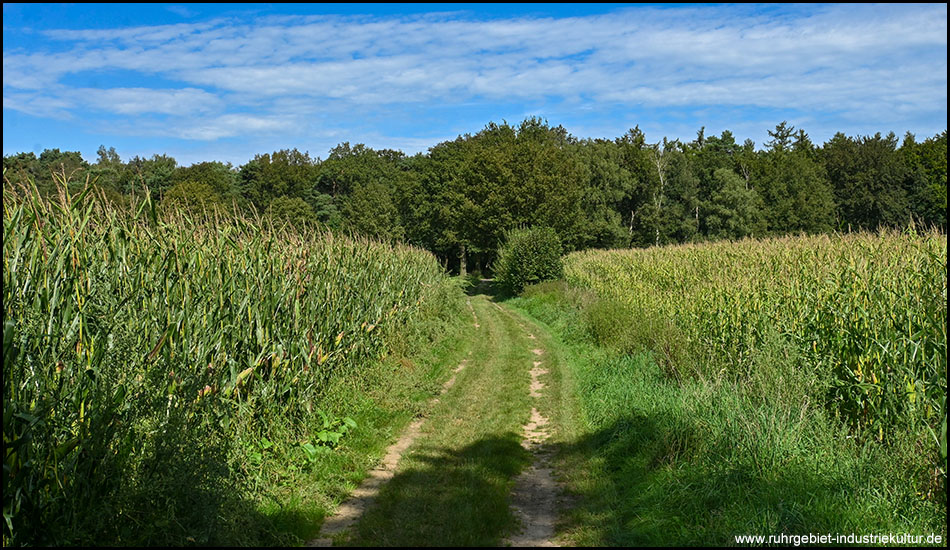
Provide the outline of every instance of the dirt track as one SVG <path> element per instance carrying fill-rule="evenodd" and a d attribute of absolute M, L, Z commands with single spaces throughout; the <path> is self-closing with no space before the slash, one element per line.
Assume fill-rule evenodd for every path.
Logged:
<path fill-rule="evenodd" d="M 386 452 L 379 465 L 324 524 L 319 537 L 307 543 L 308 547 L 352 543 L 362 545 L 472 545 L 555 546 L 555 531 L 562 491 L 555 478 L 553 452 L 548 442 L 551 435 L 551 421 L 540 412 L 549 385 L 548 353 L 535 333 L 542 329 L 529 325 L 504 306 L 491 302 L 484 295 L 470 298 L 466 305 L 471 315 L 471 347 L 436 397 L 430 398 L 427 418 L 416 418 Z M 497 452 L 512 455 L 486 458 L 523 465 L 500 480 L 501 498 L 486 514 L 498 521 L 483 521 L 485 532 L 462 534 L 469 538 L 454 540 L 438 540 L 440 533 L 427 524 L 431 515 L 414 509 L 427 506 L 416 495 L 420 487 L 407 481 L 421 468 L 417 460 L 435 461 L 425 457 L 434 447 L 440 455 L 462 454 L 486 441 L 500 441 L 516 432 L 520 434 L 510 447 L 500 446 Z M 444 498 L 433 512 L 446 519 L 453 514 L 452 505 L 460 506 L 457 517 L 465 529 L 478 529 L 478 522 L 468 520 L 472 497 L 466 498 L 466 487 L 447 487 L 454 477 L 429 466 L 425 474 L 434 480 L 423 482 L 422 492 L 428 498 L 443 492 L 463 495 L 458 499 Z M 510 425 L 514 415 L 528 418 L 519 428 L 496 429 L 491 437 L 477 438 L 471 433 L 495 422 Z M 370 527 L 361 525 L 375 513 Z M 408 467 L 403 456 L 413 456 Z M 492 485 L 485 480 L 478 480 L 480 485 Z M 388 512 L 373 509 L 382 505 Z M 405 514 L 403 519 L 387 517 Z"/>

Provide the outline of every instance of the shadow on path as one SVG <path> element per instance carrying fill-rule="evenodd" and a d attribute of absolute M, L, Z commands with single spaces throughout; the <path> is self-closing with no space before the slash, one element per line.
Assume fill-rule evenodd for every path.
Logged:
<path fill-rule="evenodd" d="M 824 466 L 817 471 L 812 460 L 770 459 L 765 456 L 767 449 L 751 452 L 740 442 L 704 431 L 701 419 L 676 418 L 659 410 L 620 415 L 610 424 L 571 443 L 551 446 L 564 469 L 570 468 L 582 482 L 572 485 L 580 491 L 570 496 L 572 504 L 558 526 L 557 533 L 569 532 L 577 543 L 589 546 L 733 546 L 737 535 L 852 533 L 868 512 L 855 494 L 861 491 L 862 481 L 845 471 L 830 471 Z"/>
<path fill-rule="evenodd" d="M 423 445 L 419 449 L 405 456 L 399 471 L 382 490 L 375 506 L 366 512 L 351 537 L 349 545 L 361 546 L 494 546 L 517 525 L 509 510 L 509 493 L 512 479 L 531 461 L 531 456 L 521 445 L 521 434 L 507 433 L 482 439 L 456 450 Z"/>
<path fill-rule="evenodd" d="M 493 279 L 481 278 L 470 276 L 465 279 L 465 291 L 467 295 L 472 296 L 484 295 L 496 301 L 507 297 L 503 291 L 502 287 Z"/>

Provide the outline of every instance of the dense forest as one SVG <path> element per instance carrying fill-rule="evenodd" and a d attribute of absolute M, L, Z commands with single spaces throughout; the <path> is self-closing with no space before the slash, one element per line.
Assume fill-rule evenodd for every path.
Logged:
<path fill-rule="evenodd" d="M 190 208 L 218 205 L 261 213 L 296 225 L 318 222 L 333 230 L 418 245 L 434 252 L 450 270 L 489 272 L 505 232 L 516 227 L 543 226 L 555 229 L 565 252 L 590 248 L 640 247 L 697 241 L 922 225 L 946 229 L 947 189 L 947 132 L 919 141 L 909 131 L 901 141 L 894 134 L 850 137 L 840 133 L 818 147 L 803 130 L 781 122 L 760 149 L 749 139 L 740 144 L 729 130 L 710 137 L 700 128 L 694 141 L 666 140 L 650 144 L 638 126 L 617 139 L 579 139 L 539 118 L 529 118 L 517 125 L 491 123 L 474 135 L 466 134 L 411 157 L 399 151 L 341 143 L 324 160 L 295 149 L 261 154 L 239 167 L 214 161 L 182 166 L 166 154 L 123 161 L 113 148 L 99 147 L 97 162 L 88 164 L 79 153 L 56 150 L 3 156 L 4 177 L 14 185 L 32 180 L 43 194 L 56 189 L 54 174 L 80 186 L 90 181 L 118 204 L 145 192 L 167 205 Z"/>

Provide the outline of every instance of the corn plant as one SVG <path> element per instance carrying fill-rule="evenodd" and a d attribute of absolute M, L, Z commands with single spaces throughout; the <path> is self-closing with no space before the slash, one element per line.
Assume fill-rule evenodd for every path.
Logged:
<path fill-rule="evenodd" d="M 166 482 L 186 491 L 240 485 L 242 441 L 262 441 L 276 426 L 304 441 L 321 427 L 319 412 L 331 378 L 347 377 L 359 385 L 364 365 L 381 357 L 433 301 L 458 299 L 458 291 L 431 254 L 414 248 L 277 227 L 268 220 L 217 209 L 187 212 L 159 206 L 145 194 L 127 208 L 114 207 L 88 187 L 74 195 L 63 184 L 57 197 L 47 200 L 30 188 L 4 188 L 3 280 L 4 506 L 4 543 L 57 544 L 82 542 L 79 533 L 108 531 L 118 524 L 139 525 L 146 521 L 154 494 Z M 203 467 L 224 455 L 222 468 Z M 98 524 L 92 526 L 91 511 L 103 512 Z M 189 507 L 185 501 L 168 506 Z"/>
<path fill-rule="evenodd" d="M 595 291 L 609 302 L 624 304 L 629 326 L 651 326 L 651 331 L 631 330 L 631 347 L 654 351 L 672 376 L 732 377 L 741 381 L 756 366 L 756 355 L 770 335 L 777 333 L 800 360 L 800 368 L 807 369 L 823 384 L 826 407 L 851 425 L 856 433 L 883 441 L 900 429 L 929 430 L 939 442 L 947 388 L 947 235 L 903 231 L 697 244 L 639 250 L 574 252 L 565 259 L 565 274 L 569 282 Z"/>

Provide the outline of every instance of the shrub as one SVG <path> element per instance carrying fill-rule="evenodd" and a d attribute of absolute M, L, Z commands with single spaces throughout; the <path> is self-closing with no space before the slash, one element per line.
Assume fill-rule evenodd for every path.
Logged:
<path fill-rule="evenodd" d="M 509 231 L 506 237 L 506 242 L 500 247 L 497 259 L 493 267 L 497 281 L 507 290 L 513 293 L 519 293 L 527 285 L 560 278 L 562 274 L 561 247 L 559 238 L 552 228 L 522 228 Z"/>

